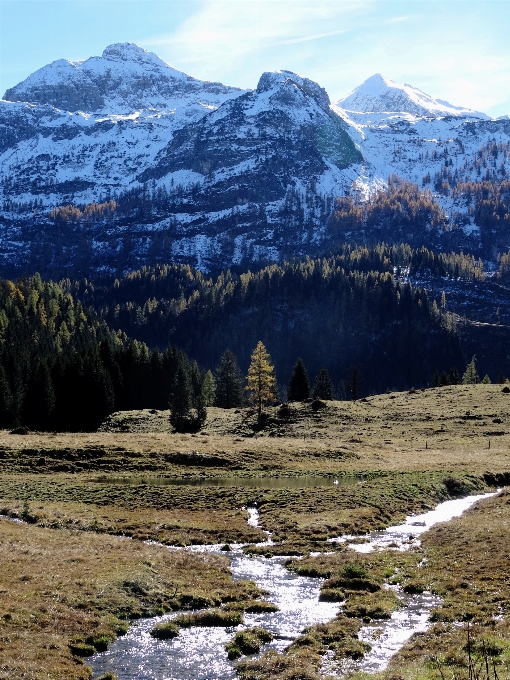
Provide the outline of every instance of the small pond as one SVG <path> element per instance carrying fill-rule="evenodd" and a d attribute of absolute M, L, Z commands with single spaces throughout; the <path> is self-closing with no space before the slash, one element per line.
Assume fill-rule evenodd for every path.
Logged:
<path fill-rule="evenodd" d="M 337 486 L 354 485 L 361 482 L 363 478 L 352 476 L 327 477 L 323 476 L 270 477 L 169 477 L 129 476 L 109 476 L 105 475 L 93 479 L 92 482 L 114 485 L 130 485 L 139 486 L 143 485 L 154 486 L 185 486 L 208 487 L 235 487 L 277 489 L 293 489 L 326 487 L 333 488 Z"/>

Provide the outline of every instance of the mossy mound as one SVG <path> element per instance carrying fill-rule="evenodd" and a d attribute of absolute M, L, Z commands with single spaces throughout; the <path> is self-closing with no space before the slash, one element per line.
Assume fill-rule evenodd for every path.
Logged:
<path fill-rule="evenodd" d="M 225 646 L 229 659 L 234 660 L 239 658 L 244 655 L 249 655 L 257 653 L 261 650 L 263 644 L 270 642 L 273 638 L 273 635 L 265 629 L 260 627 L 254 627 L 236 633 L 232 641 Z"/>

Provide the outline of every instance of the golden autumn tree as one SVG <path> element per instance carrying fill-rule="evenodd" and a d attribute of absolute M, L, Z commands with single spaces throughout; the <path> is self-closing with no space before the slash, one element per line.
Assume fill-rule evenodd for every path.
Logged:
<path fill-rule="evenodd" d="M 275 398 L 276 380 L 274 369 L 270 356 L 262 342 L 259 341 L 251 356 L 251 361 L 248 372 L 246 389 L 249 393 L 249 399 L 257 408 L 259 421 L 260 420 L 262 411 L 262 406 Z"/>

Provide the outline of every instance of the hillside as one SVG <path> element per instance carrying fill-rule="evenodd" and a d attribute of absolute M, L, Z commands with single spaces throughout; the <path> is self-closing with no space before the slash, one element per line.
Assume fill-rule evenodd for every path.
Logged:
<path fill-rule="evenodd" d="M 439 231 L 429 221 L 406 233 L 405 240 L 416 246 L 465 249 L 493 260 L 510 245 L 504 215 L 508 213 L 507 189 L 499 190 L 509 173 L 509 122 L 432 98 L 411 85 L 400 85 L 376 74 L 344 99 L 332 104 L 320 84 L 286 70 L 263 73 L 255 90 L 246 92 L 217 83 L 205 83 L 176 70 L 156 56 L 130 43 L 107 46 L 102 55 L 79 63 L 62 60 L 47 65 L 7 92 L 0 104 L 0 230 L 1 238 L 0 259 L 5 275 L 14 276 L 43 268 L 42 274 L 56 277 L 115 272 L 158 262 L 185 262 L 210 270 L 247 263 L 281 261 L 283 257 L 314 255 L 342 241 L 374 243 L 373 235 L 332 222 L 337 197 L 363 204 L 386 186 L 393 175 L 430 190 L 442 218 Z M 492 206 L 472 204 L 477 192 L 469 183 L 492 183 L 481 192 L 503 197 L 494 222 Z M 403 238 L 390 230 L 386 240 L 395 243 Z"/>

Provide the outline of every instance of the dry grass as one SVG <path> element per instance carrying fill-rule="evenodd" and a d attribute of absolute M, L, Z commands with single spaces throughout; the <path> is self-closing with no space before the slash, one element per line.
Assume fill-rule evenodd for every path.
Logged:
<path fill-rule="evenodd" d="M 114 638 L 124 625 L 120 619 L 129 616 L 149 615 L 184 606 L 205 606 L 239 598 L 250 599 L 258 595 L 258 589 L 250 585 L 232 581 L 226 559 L 222 557 L 174 551 L 132 540 L 89 533 L 46 529 L 0 519 L 0 546 L 3 567 L 0 571 L 0 678 L 24 678 L 28 680 L 64 680 L 88 678 L 90 673 L 70 651 L 69 643 L 101 646 Z"/>
<path fill-rule="evenodd" d="M 87 433 L 34 433 L 24 436 L 0 433 L 0 464 L 3 471 L 61 472 L 100 471 L 174 473 L 179 475 L 203 468 L 240 474 L 277 471 L 294 473 L 381 470 L 415 470 L 444 469 L 446 465 L 475 472 L 508 470 L 510 441 L 510 394 L 503 393 L 500 385 L 447 386 L 418 392 L 378 395 L 359 402 L 329 402 L 325 410 L 314 414 L 307 404 L 292 405 L 294 415 L 288 424 L 277 420 L 277 408 L 268 410 L 271 416 L 266 428 L 257 433 L 254 417 L 246 416 L 248 412 L 211 408 L 203 434 L 191 435 L 157 431 L 147 432 L 139 411 L 117 415 L 129 431 Z M 166 421 L 167 412 L 160 412 L 162 421 Z"/>
<path fill-rule="evenodd" d="M 96 635 L 114 636 L 121 616 L 160 611 L 193 603 L 211 607 L 229 598 L 254 599 L 257 591 L 232 582 L 224 559 L 175 552 L 106 534 L 123 534 L 177 544 L 261 540 L 261 532 L 247 526 L 244 505 L 258 504 L 262 524 L 298 554 L 325 549 L 327 536 L 379 529 L 458 493 L 465 493 L 510 478 L 510 396 L 498 385 L 443 387 L 422 392 L 379 395 L 360 402 L 333 402 L 316 415 L 304 404 L 295 405 L 289 422 L 279 422 L 274 408 L 262 432 L 248 413 L 210 409 L 204 433 L 185 435 L 168 432 L 166 412 L 117 414 L 102 433 L 33 433 L 23 437 L 0 432 L 0 509 L 19 514 L 27 500 L 29 514 L 38 525 L 29 526 L 0 521 L 2 568 L 0 575 L 0 677 L 54 680 L 87 678 L 87 670 L 68 650 L 71 639 L 89 645 Z M 509 505 L 501 499 L 431 532 L 424 545 L 430 566 L 417 569 L 421 553 L 358 557 L 379 584 L 398 567 L 401 583 L 431 585 L 446 598 L 436 617 L 439 622 L 430 634 L 416 638 L 396 660 L 389 674 L 418 679 L 439 677 L 429 663 L 428 647 L 444 658 L 460 653 L 463 632 L 448 623 L 453 618 L 471 615 L 482 631 L 506 642 L 510 637 L 504 621 L 490 627 L 487 620 L 501 609 L 508 620 Z M 310 632 L 309 643 L 295 645 L 289 657 L 270 654 L 239 669 L 241 678 L 315 677 L 320 649 L 332 643 L 339 655 L 358 654 L 355 633 L 360 619 L 352 617 Z M 241 485 L 243 477 L 296 475 L 358 475 L 353 484 L 331 488 L 255 489 Z M 238 488 L 118 484 L 119 475 L 150 476 L 233 476 L 239 478 Z M 333 578 L 351 557 L 340 548 L 336 555 L 304 559 L 301 565 Z M 352 595 L 353 617 L 368 603 Z"/>
<path fill-rule="evenodd" d="M 472 638 L 478 646 L 478 659 L 484 639 L 488 650 L 492 650 L 500 680 L 510 677 L 510 591 L 509 568 L 510 542 L 510 495 L 509 491 L 480 503 L 462 516 L 448 523 L 436 526 L 423 536 L 423 547 L 426 564 L 420 568 L 404 569 L 401 576 L 402 583 L 411 583 L 416 580 L 427 585 L 444 598 L 444 602 L 432 615 L 437 622 L 428 633 L 415 636 L 399 655 L 394 659 L 386 675 L 391 677 L 397 674 L 405 678 L 428 678 L 440 680 L 441 670 L 434 658 L 438 660 L 446 677 L 468 678 L 467 639 L 467 622 L 470 622 Z"/>

